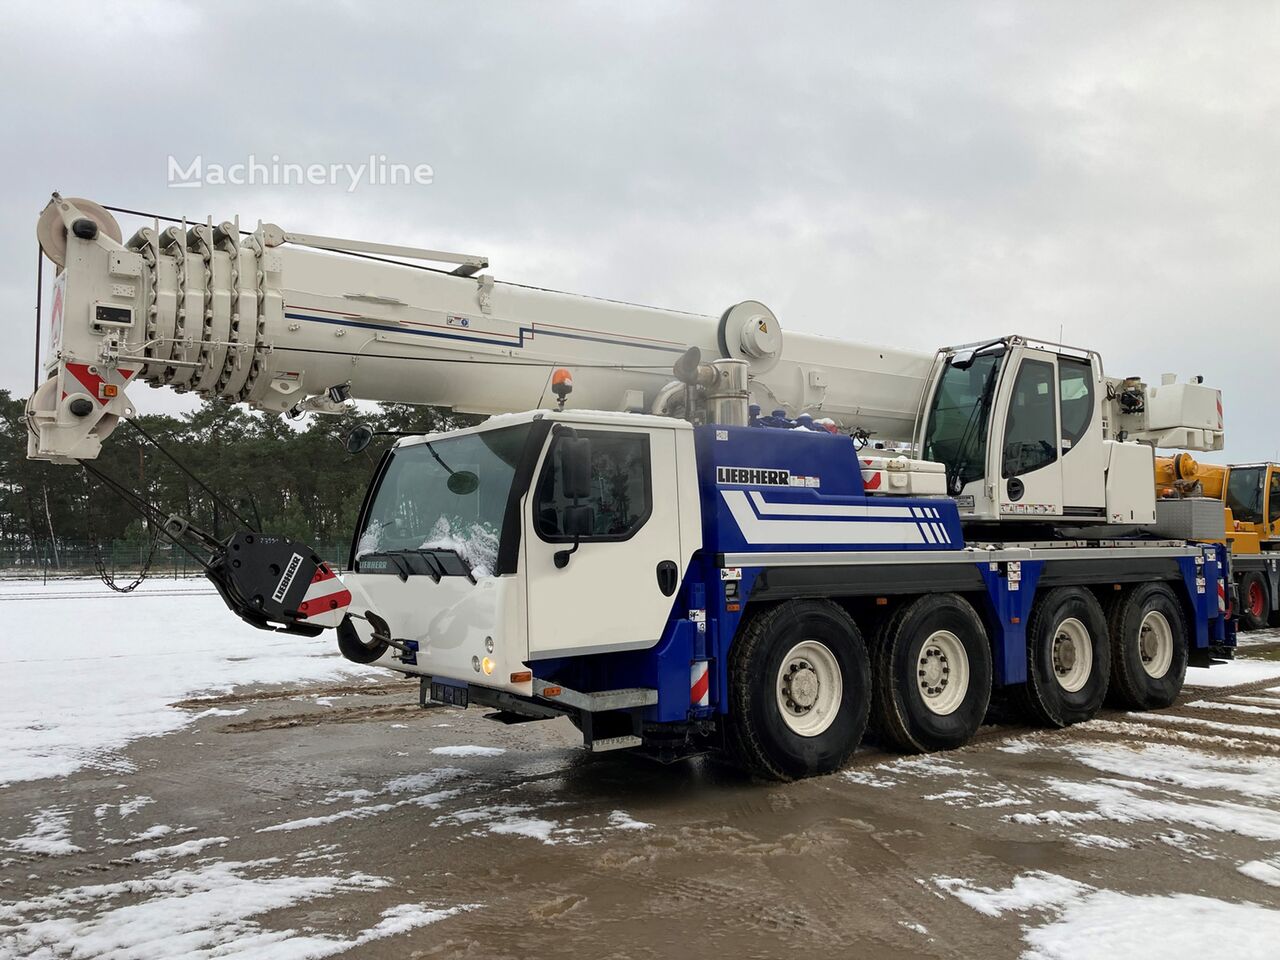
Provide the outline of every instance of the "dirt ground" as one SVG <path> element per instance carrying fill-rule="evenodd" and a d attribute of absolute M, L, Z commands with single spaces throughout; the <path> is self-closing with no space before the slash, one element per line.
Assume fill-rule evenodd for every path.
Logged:
<path fill-rule="evenodd" d="M 1266 915 L 1280 902 L 1280 680 L 1186 691 L 1179 705 L 1155 717 L 1109 712 L 1100 721 L 1055 733 L 1008 726 L 986 727 L 977 742 L 955 753 L 904 759 L 865 749 L 845 773 L 794 784 L 756 783 L 706 758 L 662 766 L 623 754 L 588 757 L 566 720 L 511 726 L 485 721 L 481 710 L 418 707 L 416 683 L 395 681 L 239 693 L 183 705 L 202 714 L 193 725 L 167 736 L 135 741 L 124 753 L 135 769 L 81 771 L 66 778 L 16 783 L 0 791 L 0 837 L 44 836 L 65 848 L 53 857 L 36 844 L 0 846 L 0 956 L 175 956 L 160 930 L 138 948 L 131 905 L 146 903 L 162 880 L 175 911 L 194 910 L 195 877 L 222 877 L 212 889 L 263 900 L 201 921 L 239 924 L 225 951 L 199 955 L 523 958 L 725 957 L 1017 957 L 1037 942 L 1038 956 L 1072 956 L 1067 927 L 1052 950 L 1041 932 L 1104 891 L 1156 906 L 1170 896 L 1257 905 Z M 423 904 L 441 913 L 403 931 L 377 926 L 395 904 Z M 287 881 L 305 891 L 274 906 L 266 893 Z M 32 825 L 33 811 L 55 811 L 54 824 Z M 1256 646 L 1251 656 L 1271 658 L 1280 644 Z"/>

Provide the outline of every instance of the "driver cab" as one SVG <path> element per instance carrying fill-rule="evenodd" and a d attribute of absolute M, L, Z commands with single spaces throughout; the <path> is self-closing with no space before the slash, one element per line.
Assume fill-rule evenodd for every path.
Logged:
<path fill-rule="evenodd" d="M 1082 521 L 1106 521 L 1106 464 L 1102 416 L 1103 382 L 1100 358 L 1097 353 L 1009 337 L 982 345 L 944 350 L 938 355 L 919 446 L 922 457 L 945 465 L 949 491 L 957 500 L 962 515 L 971 519 L 1073 518 Z"/>

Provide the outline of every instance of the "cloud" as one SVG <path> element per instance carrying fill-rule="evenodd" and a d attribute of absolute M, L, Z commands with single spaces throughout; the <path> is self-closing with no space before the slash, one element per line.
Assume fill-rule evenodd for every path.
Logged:
<path fill-rule="evenodd" d="M 1014 331 L 1098 348 L 1112 374 L 1200 374 L 1225 389 L 1229 459 L 1280 456 L 1268 409 L 1277 401 L 1263 364 L 1280 349 L 1280 13 L 1273 4 L 807 4 L 801 7 L 754 4 L 265 5 L 52 4 L 7 14 L 0 75 L 15 92 L 5 105 L 0 292 L 12 344 L 0 360 L 0 384 L 24 392 L 30 380 L 34 219 L 50 190 L 163 213 L 273 220 L 297 230 L 488 253 L 498 278 L 711 313 L 748 296 L 770 304 L 788 328 L 922 349 Z M 166 189 L 166 157 L 233 163 L 250 153 L 307 163 L 359 162 L 371 152 L 435 167 L 434 183 L 417 188 L 261 187 Z"/>

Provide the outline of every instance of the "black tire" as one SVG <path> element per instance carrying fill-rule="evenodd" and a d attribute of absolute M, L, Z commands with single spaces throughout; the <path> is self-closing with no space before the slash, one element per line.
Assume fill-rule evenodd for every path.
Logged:
<path fill-rule="evenodd" d="M 1266 580 L 1259 571 L 1251 571 L 1243 574 L 1238 585 L 1239 619 L 1242 629 L 1249 631 L 1263 629 L 1268 625 L 1272 606 L 1270 594 Z"/>
<path fill-rule="evenodd" d="M 1058 728 L 1092 719 L 1099 712 L 1106 697 L 1111 670 L 1111 645 L 1106 617 L 1096 597 L 1085 588 L 1059 587 L 1047 591 L 1035 600 L 1027 625 L 1027 682 L 1011 689 L 1011 700 L 1031 723 Z"/>
<path fill-rule="evenodd" d="M 905 752 L 924 752 L 956 748 L 967 742 L 980 728 L 990 702 L 993 667 L 990 643 L 982 620 L 966 600 L 955 594 L 925 595 L 902 605 L 882 624 L 874 646 L 872 727 L 886 744 Z M 965 684 L 958 703 L 944 714 L 929 703 L 940 704 L 945 709 L 948 700 L 956 696 L 954 689 L 944 696 L 947 686 L 959 678 Z M 949 633 L 960 646 L 949 653 L 937 645 L 939 633 Z"/>
<path fill-rule="evenodd" d="M 1181 691 L 1188 663 L 1189 641 L 1187 621 L 1180 602 L 1172 590 L 1164 583 L 1149 583 L 1140 585 L 1120 595 L 1110 608 L 1108 615 L 1112 666 L 1109 699 L 1117 706 L 1142 710 L 1163 708 L 1172 704 Z M 1151 613 L 1159 613 L 1169 628 L 1171 648 L 1167 669 L 1159 676 L 1152 676 L 1144 664 L 1142 627 Z"/>
<path fill-rule="evenodd" d="M 827 600 L 792 600 L 760 611 L 745 624 L 731 648 L 728 667 L 729 713 L 726 722 L 726 743 L 738 764 L 764 779 L 787 780 L 833 772 L 844 765 L 861 741 L 866 730 L 870 698 L 870 669 L 863 637 L 849 614 L 840 606 Z M 798 734 L 783 715 L 779 692 L 784 682 L 783 671 L 798 643 L 816 643 L 827 649 L 840 673 L 841 691 L 838 704 L 826 727 L 812 735 Z"/>

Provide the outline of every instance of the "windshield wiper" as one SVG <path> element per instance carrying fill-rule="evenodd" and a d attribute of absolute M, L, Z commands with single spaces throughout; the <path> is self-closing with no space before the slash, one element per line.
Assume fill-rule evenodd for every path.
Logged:
<path fill-rule="evenodd" d="M 395 565 L 403 581 L 411 575 L 427 575 L 437 584 L 445 576 L 465 576 L 473 584 L 477 582 L 471 566 L 457 549 L 445 547 L 419 547 L 382 550 L 368 556 L 386 557 Z"/>

